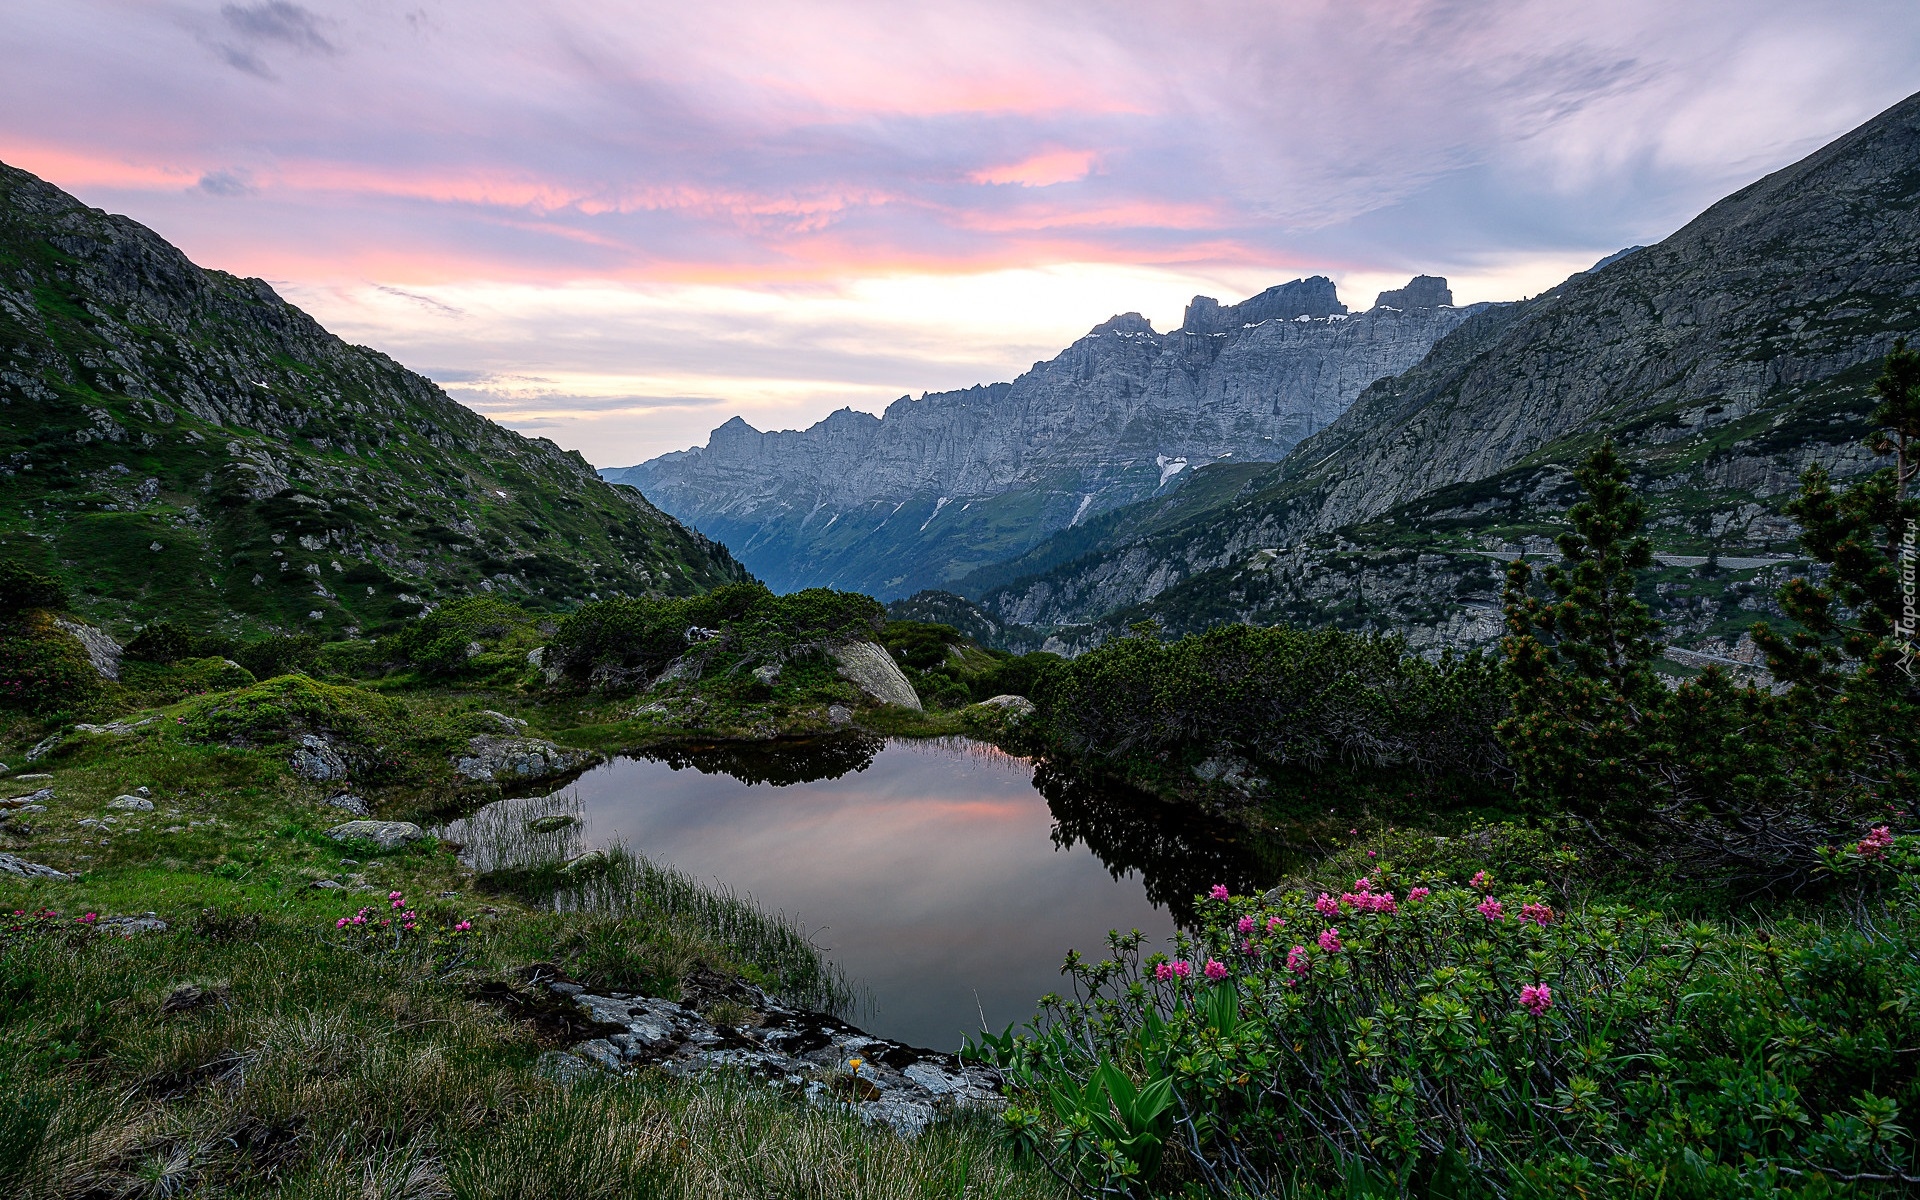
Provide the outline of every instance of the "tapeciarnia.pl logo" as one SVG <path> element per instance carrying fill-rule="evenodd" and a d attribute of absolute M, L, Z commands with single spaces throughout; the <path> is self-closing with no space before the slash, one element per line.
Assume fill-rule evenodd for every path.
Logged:
<path fill-rule="evenodd" d="M 1920 610 L 1920 592 L 1916 585 L 1916 562 L 1920 557 L 1916 552 L 1916 532 L 1920 522 L 1910 522 L 1906 526 L 1902 540 L 1900 559 L 1900 575 L 1902 595 L 1902 607 L 1900 616 L 1896 623 L 1896 643 L 1903 652 L 1901 667 L 1913 679 L 1920 668 Z"/>

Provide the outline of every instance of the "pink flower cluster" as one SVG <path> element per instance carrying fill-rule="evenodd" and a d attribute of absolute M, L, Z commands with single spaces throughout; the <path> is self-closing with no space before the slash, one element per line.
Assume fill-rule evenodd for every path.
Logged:
<path fill-rule="evenodd" d="M 1551 988 L 1545 984 L 1530 984 L 1522 987 L 1519 996 L 1519 1005 L 1538 1018 L 1554 1006 Z"/>
<path fill-rule="evenodd" d="M 1208 979 L 1216 981 L 1223 979 L 1228 975 L 1228 969 L 1224 964 L 1216 960 L 1209 958 L 1203 969 L 1203 973 Z"/>
<path fill-rule="evenodd" d="M 1543 927 L 1555 921 L 1555 912 L 1550 906 L 1540 903 L 1527 903 L 1521 908 L 1519 916 L 1522 921 L 1529 921 Z"/>
<path fill-rule="evenodd" d="M 1322 892 L 1316 900 L 1314 906 L 1317 911 L 1324 916 L 1332 917 L 1338 915 L 1340 903 L 1329 894 Z"/>
<path fill-rule="evenodd" d="M 1430 889 L 1423 886 L 1417 886 L 1409 890 L 1407 898 L 1409 903 L 1413 903 L 1421 901 L 1425 899 L 1431 894 Z"/>
<path fill-rule="evenodd" d="M 1238 921 L 1236 927 L 1238 933 L 1242 935 L 1248 935 L 1254 932 L 1256 925 L 1255 917 L 1249 916 L 1242 916 Z"/>
<path fill-rule="evenodd" d="M 1296 974 L 1305 974 L 1310 968 L 1310 960 L 1309 953 L 1305 946 L 1296 944 L 1289 951 L 1286 961 L 1286 967 L 1289 972 Z"/>
<path fill-rule="evenodd" d="M 1156 980 L 1165 981 L 1176 978 L 1184 980 L 1190 977 L 1192 968 L 1189 962 L 1181 960 L 1169 963 L 1165 962 L 1158 964 L 1155 969 Z"/>
<path fill-rule="evenodd" d="M 363 906 L 354 917 L 341 917 L 336 922 L 336 929 L 342 928 L 363 926 L 367 924 L 372 910 Z"/>
<path fill-rule="evenodd" d="M 1889 826 L 1882 825 L 1873 829 L 1856 844 L 1856 850 L 1864 859 L 1879 859 L 1884 857 L 1894 840 Z"/>
<path fill-rule="evenodd" d="M 1268 917 L 1266 924 L 1266 931 L 1270 934 L 1274 934 L 1285 927 L 1286 921 L 1282 918 L 1276 916 Z"/>
<path fill-rule="evenodd" d="M 403 893 L 397 891 L 393 891 L 389 893 L 388 900 L 391 908 L 399 909 L 404 907 Z"/>
<path fill-rule="evenodd" d="M 1505 918 L 1504 908 L 1501 902 L 1491 896 L 1487 896 L 1476 908 L 1484 918 L 1490 922 L 1500 921 Z"/>
<path fill-rule="evenodd" d="M 1469 881 L 1469 886 L 1479 890 L 1486 890 L 1488 883 L 1488 877 L 1486 872 L 1483 870 L 1476 873 Z"/>
<path fill-rule="evenodd" d="M 1215 884 L 1210 889 L 1209 894 L 1211 899 L 1224 901 L 1230 899 L 1230 890 L 1223 884 Z"/>
<path fill-rule="evenodd" d="M 1338 927 L 1329 927 L 1318 936 L 1318 943 L 1322 950 L 1330 954 L 1341 952 L 1343 948 Z"/>

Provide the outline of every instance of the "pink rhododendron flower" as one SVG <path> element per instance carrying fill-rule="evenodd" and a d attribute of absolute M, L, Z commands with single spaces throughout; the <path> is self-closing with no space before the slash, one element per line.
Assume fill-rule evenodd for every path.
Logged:
<path fill-rule="evenodd" d="M 1216 980 L 1224 979 L 1228 973 L 1227 967 L 1222 963 L 1210 958 L 1203 969 L 1203 974 L 1210 980 Z"/>
<path fill-rule="evenodd" d="M 1470 886 L 1476 889 L 1483 890 L 1487 887 L 1488 881 L 1488 875 L 1483 869 L 1472 876 L 1469 882 Z"/>
<path fill-rule="evenodd" d="M 1552 1008 L 1554 1004 L 1550 987 L 1544 983 L 1522 986 L 1519 997 L 1519 1004 L 1537 1018 Z"/>
<path fill-rule="evenodd" d="M 1219 900 L 1226 900 L 1230 898 L 1230 890 L 1223 884 L 1215 884 L 1210 889 L 1209 894 L 1212 899 Z"/>
<path fill-rule="evenodd" d="M 1250 939 L 1248 940 L 1243 940 L 1240 948 L 1242 953 L 1252 956 L 1256 956 L 1263 952 L 1255 946 Z"/>
<path fill-rule="evenodd" d="M 1541 926 L 1545 926 L 1553 922 L 1555 918 L 1554 910 L 1549 905 L 1538 903 L 1528 903 L 1523 906 L 1519 914 L 1521 920 L 1530 921 Z"/>
<path fill-rule="evenodd" d="M 1370 849 L 1366 853 L 1369 858 L 1373 858 L 1377 857 L 1377 851 Z"/>
<path fill-rule="evenodd" d="M 92 912 L 88 912 L 77 919 L 79 923 L 86 925 L 93 925 L 98 919 L 97 913 Z"/>
<path fill-rule="evenodd" d="M 1269 918 L 1266 924 L 1266 929 L 1269 934 L 1274 933 L 1285 927 L 1286 921 L 1282 918 L 1275 916 Z"/>
<path fill-rule="evenodd" d="M 1315 909 L 1324 916 L 1332 916 L 1337 915 L 1339 908 L 1339 902 L 1335 900 L 1327 893 L 1322 892 L 1314 904 Z"/>
<path fill-rule="evenodd" d="M 453 927 L 455 932 L 465 932 L 471 930 L 472 924 L 470 920 L 462 920 Z"/>
<path fill-rule="evenodd" d="M 1155 978 L 1160 981 L 1165 981 L 1171 979 L 1174 975 L 1171 964 L 1163 962 L 1155 965 Z"/>
<path fill-rule="evenodd" d="M 1238 932 L 1243 935 L 1250 934 L 1256 929 L 1256 920 L 1251 916 L 1244 916 L 1239 919 L 1236 927 Z"/>
<path fill-rule="evenodd" d="M 1340 952 L 1343 948 L 1338 927 L 1330 927 L 1319 935 L 1318 942 L 1323 951 L 1331 954 Z"/>
<path fill-rule="evenodd" d="M 1306 947 L 1296 944 L 1289 951 L 1286 962 L 1287 970 L 1295 974 L 1304 974 L 1310 969 L 1310 958 Z"/>
<path fill-rule="evenodd" d="M 1490 922 L 1503 920 L 1505 916 L 1502 902 L 1488 895 L 1477 907 L 1477 911 Z"/>
<path fill-rule="evenodd" d="M 341 917 L 336 922 L 336 928 L 338 929 L 347 927 L 349 923 L 349 918 Z"/>
<path fill-rule="evenodd" d="M 1409 890 L 1408 899 L 1410 903 L 1417 902 L 1425 899 L 1431 894 L 1430 889 L 1422 886 L 1417 886 Z"/>
<path fill-rule="evenodd" d="M 1191 973 L 1191 964 L 1186 961 L 1182 960 L 1173 962 L 1171 965 L 1172 974 L 1182 979 L 1188 978 Z"/>
<path fill-rule="evenodd" d="M 1875 859 L 1883 858 L 1894 840 L 1889 827 L 1883 825 L 1873 829 L 1855 845 L 1862 858 Z"/>
<path fill-rule="evenodd" d="M 1371 882 L 1369 878 L 1363 876 L 1355 881 L 1353 885 L 1353 891 L 1359 893 L 1365 893 L 1371 890 Z"/>
<path fill-rule="evenodd" d="M 401 900 L 403 893 L 397 890 L 390 891 L 388 898 L 389 901 Z"/>

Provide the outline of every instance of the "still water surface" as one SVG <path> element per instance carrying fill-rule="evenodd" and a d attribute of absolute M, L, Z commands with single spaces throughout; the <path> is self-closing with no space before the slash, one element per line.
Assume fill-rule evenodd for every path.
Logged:
<path fill-rule="evenodd" d="M 1166 824 L 1168 811 L 1142 811 L 1134 798 L 1118 801 L 1041 769 L 985 745 L 957 739 L 930 741 L 844 739 L 750 751 L 688 748 L 655 758 L 621 758 L 583 775 L 567 791 L 578 804 L 584 845 L 623 843 L 654 861 L 750 895 L 763 907 L 798 919 L 871 999 L 857 1021 L 872 1033 L 938 1049 L 957 1048 L 962 1031 L 1026 1021 L 1043 993 L 1066 990 L 1060 964 L 1069 947 L 1102 958 L 1107 930 L 1137 928 L 1159 943 L 1175 928 L 1169 907 L 1215 879 L 1243 884 L 1250 869 L 1230 847 Z"/>

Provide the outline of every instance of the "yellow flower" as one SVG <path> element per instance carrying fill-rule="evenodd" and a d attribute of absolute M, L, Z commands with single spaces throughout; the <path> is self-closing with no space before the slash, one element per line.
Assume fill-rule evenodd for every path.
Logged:
<path fill-rule="evenodd" d="M 864 1060 L 858 1057 L 853 1057 L 848 1060 L 849 1069 L 857 1073 L 863 1064 Z"/>

